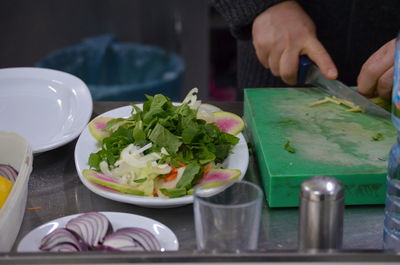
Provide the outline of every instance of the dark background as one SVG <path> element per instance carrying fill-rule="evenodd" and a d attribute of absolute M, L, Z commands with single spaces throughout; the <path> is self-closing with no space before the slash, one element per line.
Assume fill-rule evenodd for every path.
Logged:
<path fill-rule="evenodd" d="M 167 50 L 176 52 L 182 56 L 185 62 L 185 73 L 182 88 L 182 95 L 193 87 L 199 87 L 201 99 L 224 100 L 234 100 L 236 92 L 236 44 L 224 22 L 207 1 L 203 0 L 39 0 L 32 1 L 19 0 L 0 1 L 0 68 L 11 67 L 32 66 L 50 52 L 73 45 L 88 37 L 105 34 L 114 34 L 120 41 L 154 45 L 159 46 Z"/>

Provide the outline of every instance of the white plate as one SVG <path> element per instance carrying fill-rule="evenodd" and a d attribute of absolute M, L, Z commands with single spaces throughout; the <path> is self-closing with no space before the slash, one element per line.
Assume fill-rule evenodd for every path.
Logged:
<path fill-rule="evenodd" d="M 137 227 L 146 229 L 152 233 L 159 240 L 162 250 L 160 251 L 176 251 L 179 247 L 178 241 L 176 236 L 168 227 L 157 221 L 149 218 L 134 214 L 114 212 L 101 212 L 108 218 L 112 225 L 114 230 L 124 227 Z M 41 239 L 48 234 L 55 230 L 55 229 L 64 227 L 69 220 L 82 214 L 74 214 L 76 215 L 65 216 L 46 223 L 30 231 L 19 243 L 17 249 L 18 252 L 44 252 L 39 249 Z"/>
<path fill-rule="evenodd" d="M 182 206 L 193 202 L 193 196 L 191 195 L 178 198 L 168 198 L 150 197 L 129 195 L 115 192 L 99 188 L 86 179 L 82 174 L 83 169 L 89 168 L 88 161 L 90 154 L 98 151 L 97 141 L 90 133 L 87 126 L 83 131 L 78 140 L 75 149 L 75 165 L 80 178 L 84 185 L 93 192 L 103 197 L 117 201 L 148 207 L 162 208 Z M 233 153 L 224 161 L 223 166 L 225 168 L 241 170 L 241 174 L 240 179 L 242 179 L 248 167 L 249 157 L 248 148 L 245 139 L 241 133 L 236 136 L 240 139 L 238 144 L 232 148 Z M 116 118 L 121 117 L 130 117 L 132 108 L 131 106 L 124 106 L 104 113 L 98 116 L 104 116 Z M 138 107 L 142 107 L 142 104 L 137 104 Z"/>
<path fill-rule="evenodd" d="M 37 68 L 6 68 L 0 70 L 0 130 L 15 132 L 25 137 L 30 144 L 34 153 L 38 153 L 50 150 L 58 147 L 69 142 L 77 137 L 84 128 L 90 119 L 92 111 L 93 102 L 88 88 L 79 78 L 64 72 L 49 69 Z"/>

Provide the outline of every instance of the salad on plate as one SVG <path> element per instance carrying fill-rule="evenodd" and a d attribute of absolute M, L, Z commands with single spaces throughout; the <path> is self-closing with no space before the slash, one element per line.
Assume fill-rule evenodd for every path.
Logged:
<path fill-rule="evenodd" d="M 91 153 L 88 160 L 89 169 L 83 169 L 82 174 L 86 179 L 101 189 L 127 194 L 151 197 L 174 198 L 191 195 L 195 185 L 202 182 L 221 179 L 238 179 L 242 172 L 238 169 L 228 169 L 222 168 L 223 161 L 232 153 L 232 149 L 239 141 L 237 135 L 244 129 L 244 122 L 240 117 L 232 113 L 221 111 L 214 111 L 210 105 L 201 104 L 196 95 L 198 91 L 195 87 L 189 93 L 181 104 L 175 104 L 167 97 L 160 94 L 148 97 L 141 108 L 132 104 L 131 116 L 124 118 L 116 118 L 101 116 L 89 122 L 89 130 L 91 135 L 96 138 L 99 149 L 95 152 Z"/>

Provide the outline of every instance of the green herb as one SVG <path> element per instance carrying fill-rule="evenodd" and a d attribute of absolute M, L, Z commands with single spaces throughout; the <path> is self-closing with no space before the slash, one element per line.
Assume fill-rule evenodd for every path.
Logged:
<path fill-rule="evenodd" d="M 165 195 L 171 198 L 175 198 L 184 196 L 188 193 L 187 192 L 185 188 L 181 188 L 171 189 L 161 188 L 160 191 Z"/>
<path fill-rule="evenodd" d="M 290 141 L 287 141 L 284 146 L 284 149 L 289 152 L 292 153 L 296 153 L 296 150 L 290 145 Z"/>
<path fill-rule="evenodd" d="M 142 179 L 137 179 L 133 181 L 136 183 L 142 183 L 146 181 L 148 179 L 146 178 L 140 178 Z"/>
<path fill-rule="evenodd" d="M 279 121 L 278 122 L 278 123 L 283 124 L 289 124 L 293 123 L 293 120 L 281 120 Z"/>
<path fill-rule="evenodd" d="M 165 147 L 169 153 L 175 153 L 177 152 L 179 147 L 182 143 L 177 136 L 176 136 L 167 129 L 164 127 L 159 123 L 157 123 L 153 130 L 151 132 L 149 136 L 148 136 L 151 141 L 159 146 Z"/>
<path fill-rule="evenodd" d="M 380 133 L 378 133 L 372 137 L 372 140 L 375 141 L 380 141 L 384 139 L 383 135 Z"/>
<path fill-rule="evenodd" d="M 154 152 L 160 152 L 163 147 L 169 153 L 163 155 L 158 163 L 167 163 L 174 166 L 184 163 L 187 167 L 184 172 L 182 177 L 177 184 L 177 189 L 171 190 L 166 189 L 162 192 L 171 196 L 183 196 L 198 182 L 201 177 L 204 166 L 213 161 L 216 163 L 222 163 L 231 152 L 233 146 L 239 142 L 239 137 L 222 132 L 215 124 L 207 123 L 203 120 L 197 118 L 197 109 L 191 109 L 186 103 L 175 107 L 170 99 L 160 94 L 153 96 L 146 95 L 147 100 L 143 104 L 142 110 L 133 104 L 132 109 L 131 116 L 125 119 L 119 118 L 110 120 L 107 124 L 106 128 L 111 134 L 100 142 L 101 148 L 98 152 L 91 154 L 88 163 L 91 168 L 100 171 L 100 162 L 105 161 L 109 166 L 111 170 L 116 161 L 120 159 L 121 151 L 130 144 L 142 146 L 152 142 L 152 147 L 143 153 L 148 154 Z M 141 182 L 142 178 L 135 181 Z"/>
<path fill-rule="evenodd" d="M 191 188 L 192 185 L 191 184 L 196 175 L 198 174 L 200 169 L 199 165 L 195 164 L 190 164 L 188 165 L 187 165 L 185 170 L 181 178 L 176 185 L 177 188 L 185 188 L 186 190 L 190 188 Z"/>

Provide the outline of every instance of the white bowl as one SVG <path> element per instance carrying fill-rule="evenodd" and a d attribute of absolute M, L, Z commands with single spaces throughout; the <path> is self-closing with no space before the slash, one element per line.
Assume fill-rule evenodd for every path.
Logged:
<path fill-rule="evenodd" d="M 26 139 L 18 134 L 11 132 L 0 131 L 0 163 L 10 165 L 18 171 L 18 175 L 11 191 L 7 199 L 0 210 L 0 252 L 9 252 L 11 249 L 18 234 L 24 216 L 28 192 L 28 182 L 32 169 L 32 161 L 33 159 L 32 150 Z"/>

